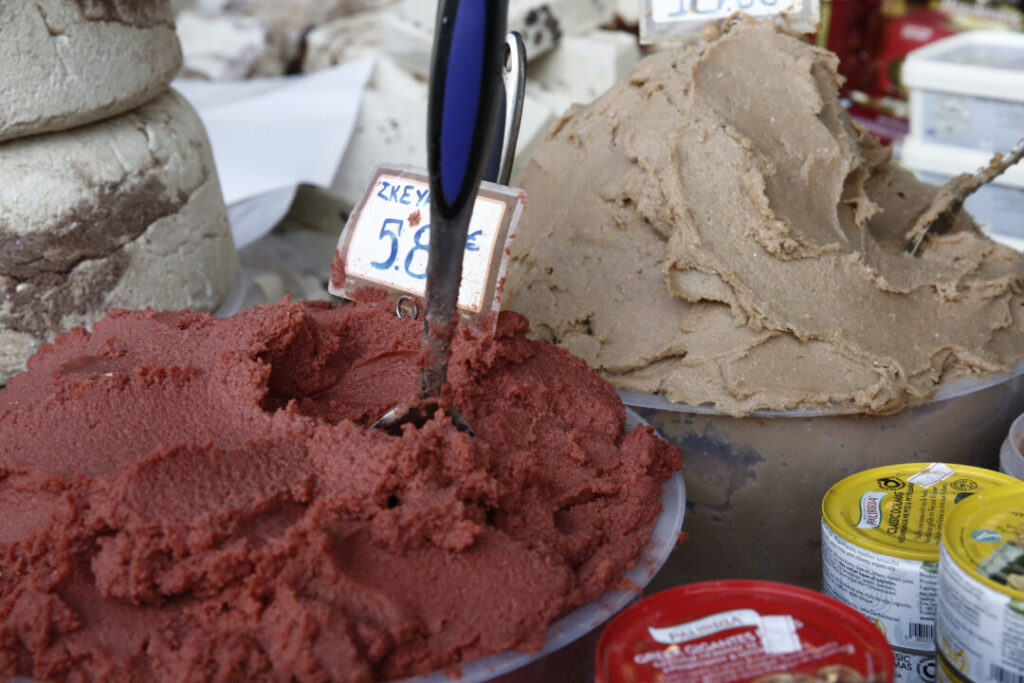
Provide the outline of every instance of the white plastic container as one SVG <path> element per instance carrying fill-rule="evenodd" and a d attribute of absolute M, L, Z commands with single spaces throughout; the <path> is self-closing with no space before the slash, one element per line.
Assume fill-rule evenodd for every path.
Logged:
<path fill-rule="evenodd" d="M 1019 250 L 1024 250 L 1024 167 L 1018 164 L 972 194 L 965 202 L 965 208 L 992 238 Z M 973 173 L 988 164 L 993 153 L 922 142 L 912 134 L 902 145 L 901 160 L 921 181 L 939 185 L 962 173 Z M 1024 137 L 1024 118 L 1016 131 L 1017 136 Z"/>
<path fill-rule="evenodd" d="M 534 681 L 549 680 L 567 683 L 592 680 L 594 651 L 600 632 L 599 627 L 639 596 L 637 591 L 625 589 L 606 592 L 598 599 L 580 607 L 549 626 L 544 647 L 536 653 L 506 652 L 479 659 L 454 667 L 451 676 L 439 671 L 422 678 L 405 679 L 405 683 L 450 683 L 456 680 L 460 683 L 528 683 Z M 663 565 L 678 541 L 685 511 L 685 489 L 681 473 L 677 470 L 665 484 L 661 499 L 662 511 L 656 520 L 648 542 L 641 552 L 633 569 L 623 576 L 640 590 L 646 586 Z M 633 411 L 627 408 L 626 430 L 644 422 Z"/>
<path fill-rule="evenodd" d="M 1009 150 L 1024 134 L 1024 33 L 992 31 L 968 31 L 933 43 L 910 53 L 903 64 L 901 78 L 910 92 L 910 138 L 922 142 L 965 148 L 987 153 Z"/>
<path fill-rule="evenodd" d="M 1014 421 L 1009 430 L 1008 434 L 1001 447 L 1000 454 L 1000 472 L 1024 481 L 1024 455 L 1019 448 L 1024 438 L 1024 413 Z"/>

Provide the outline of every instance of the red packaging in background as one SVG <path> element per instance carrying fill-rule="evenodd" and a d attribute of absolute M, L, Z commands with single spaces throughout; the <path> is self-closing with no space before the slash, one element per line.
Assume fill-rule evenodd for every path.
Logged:
<path fill-rule="evenodd" d="M 917 9 L 904 16 L 893 16 L 886 21 L 883 40 L 876 61 L 877 66 L 874 87 L 868 94 L 882 100 L 881 107 L 906 118 L 906 102 L 907 94 L 900 77 L 900 68 L 908 53 L 913 50 L 945 37 L 955 34 L 960 29 L 955 26 L 947 15 L 939 11 L 927 9 Z M 896 100 L 896 102 L 885 102 L 886 98 Z"/>
<path fill-rule="evenodd" d="M 826 0 L 822 5 L 822 28 L 817 37 L 817 43 L 835 53 L 839 58 L 839 72 L 846 80 L 841 89 L 842 94 L 848 96 L 851 91 L 870 91 L 876 79 L 875 56 L 879 50 L 883 39 L 884 25 L 882 11 L 882 0 Z"/>
<path fill-rule="evenodd" d="M 839 72 L 846 79 L 840 93 L 849 100 L 848 107 L 852 117 L 887 143 L 903 137 L 907 132 L 907 95 L 900 81 L 899 70 L 907 54 L 912 50 L 954 33 L 958 30 L 944 13 L 896 0 L 832 0 L 828 12 L 823 12 L 823 30 L 817 41 L 840 57 Z"/>
<path fill-rule="evenodd" d="M 901 115 L 891 114 L 870 105 L 864 105 L 849 101 L 846 106 L 851 118 L 881 140 L 883 144 L 889 145 L 903 138 L 908 134 L 909 128 L 906 112 Z"/>
<path fill-rule="evenodd" d="M 961 31 L 977 28 L 1019 30 L 1024 26 L 1024 0 L 1010 0 L 1006 2 L 975 2 L 967 0 L 940 0 L 930 3 L 916 0 L 825 0 L 822 4 L 822 27 L 816 42 L 839 56 L 839 72 L 846 80 L 841 89 L 852 117 L 887 143 L 906 135 L 908 113 L 907 94 L 900 77 L 901 66 L 909 52 Z"/>

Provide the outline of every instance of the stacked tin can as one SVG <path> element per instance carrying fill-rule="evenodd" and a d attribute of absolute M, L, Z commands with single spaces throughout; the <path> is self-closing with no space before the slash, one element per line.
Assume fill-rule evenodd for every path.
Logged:
<path fill-rule="evenodd" d="M 936 640 L 939 652 L 938 680 L 951 683 L 1019 683 L 1024 681 L 1024 484 L 990 489 L 978 494 L 952 510 L 945 521 L 940 547 L 938 605 Z"/>
<path fill-rule="evenodd" d="M 1024 490 L 1014 478 L 986 469 L 957 465 L 911 463 L 877 468 L 851 475 L 831 488 L 822 501 L 823 592 L 842 601 L 864 614 L 883 632 L 894 650 L 896 681 L 934 682 L 940 676 L 936 654 L 936 616 L 940 600 L 940 539 L 953 511 L 969 499 L 1005 488 Z M 1023 679 L 990 679 L 1002 683 Z M 1024 506 L 1024 494 L 1017 494 Z"/>

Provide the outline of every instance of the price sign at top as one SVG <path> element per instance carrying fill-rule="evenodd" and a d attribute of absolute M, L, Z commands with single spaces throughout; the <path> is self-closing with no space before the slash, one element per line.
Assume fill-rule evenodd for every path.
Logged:
<path fill-rule="evenodd" d="M 641 42 L 647 44 L 697 32 L 708 22 L 724 19 L 738 12 L 761 18 L 775 16 L 793 30 L 803 32 L 815 32 L 820 16 L 820 0 L 642 0 L 640 28 Z"/>
<path fill-rule="evenodd" d="M 378 168 L 360 202 L 350 216 L 342 235 L 332 268 L 331 294 L 357 300 L 366 287 L 384 291 L 388 299 L 396 299 L 404 294 L 420 301 L 425 293 L 430 231 L 430 192 L 428 174 L 423 170 L 405 166 L 386 165 Z M 525 195 L 521 190 L 483 182 L 476 198 L 464 248 L 462 277 L 457 304 L 459 310 L 471 318 L 481 318 L 498 309 L 507 261 L 508 244 L 525 200 Z"/>

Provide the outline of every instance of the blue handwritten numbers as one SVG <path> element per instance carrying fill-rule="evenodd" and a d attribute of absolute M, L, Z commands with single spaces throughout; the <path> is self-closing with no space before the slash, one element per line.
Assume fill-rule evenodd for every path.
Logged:
<path fill-rule="evenodd" d="M 408 251 L 404 264 L 406 273 L 411 277 L 418 279 L 425 279 L 426 275 L 426 257 L 428 252 L 429 242 L 429 236 L 427 232 L 430 228 L 430 224 L 425 224 L 417 230 L 414 236 L 414 247 Z M 414 257 L 418 251 L 424 251 L 424 268 L 422 273 L 414 273 L 411 268 Z"/>
<path fill-rule="evenodd" d="M 713 0 L 714 7 L 698 8 L 699 0 L 679 0 L 679 9 L 669 13 L 669 17 L 675 17 L 682 16 L 689 13 L 706 14 L 715 14 L 721 12 L 725 4 L 725 0 Z"/>
<path fill-rule="evenodd" d="M 349 217 L 339 242 L 336 259 L 344 268 L 345 279 L 330 286 L 331 293 L 347 297 L 356 296 L 365 287 L 419 297 L 425 296 L 431 241 L 431 210 L 432 206 L 428 173 L 410 166 L 383 165 L 378 168 L 361 200 Z M 461 247 L 464 255 L 458 302 L 460 310 L 474 314 L 490 311 L 494 307 L 499 277 L 508 254 L 507 245 L 509 234 L 522 209 L 525 197 L 521 190 L 486 183 L 476 196 L 464 243 Z"/>
<path fill-rule="evenodd" d="M 378 239 L 382 242 L 386 241 L 387 257 L 380 261 L 371 261 L 370 264 L 374 269 L 384 271 L 392 269 L 397 270 L 400 255 L 403 230 L 406 221 L 396 218 L 384 218 L 378 234 Z M 417 280 L 425 279 L 427 258 L 429 247 L 429 224 L 424 224 L 417 229 L 413 236 L 413 243 L 406 251 L 402 262 L 406 275 Z M 467 236 L 465 248 L 467 252 L 480 252 L 480 245 L 475 242 L 484 233 L 480 230 L 475 230 Z M 422 252 L 422 257 L 417 258 L 417 254 Z"/>
<path fill-rule="evenodd" d="M 386 238 L 391 239 L 390 252 L 388 257 L 385 261 L 379 262 L 371 262 L 371 265 L 378 270 L 386 270 L 392 267 L 397 256 L 399 240 L 404 221 L 392 218 L 388 218 L 383 221 L 379 236 L 382 240 Z M 394 226 L 397 230 L 391 231 L 388 226 Z"/>

